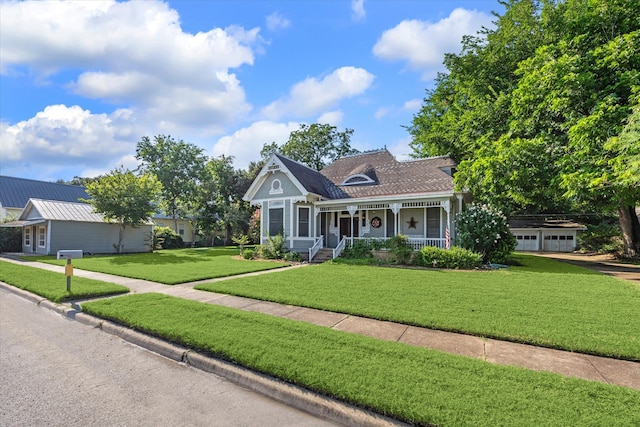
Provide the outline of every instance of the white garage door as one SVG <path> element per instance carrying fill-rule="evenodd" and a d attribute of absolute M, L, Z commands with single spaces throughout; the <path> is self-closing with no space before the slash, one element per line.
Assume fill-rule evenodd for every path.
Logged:
<path fill-rule="evenodd" d="M 517 245 L 516 250 L 521 251 L 537 251 L 538 247 L 537 234 L 516 234 L 515 237 L 516 237 Z"/>
<path fill-rule="evenodd" d="M 573 235 L 569 234 L 553 234 L 549 235 L 544 235 L 544 251 L 555 252 L 572 252 L 575 248 L 575 240 Z"/>

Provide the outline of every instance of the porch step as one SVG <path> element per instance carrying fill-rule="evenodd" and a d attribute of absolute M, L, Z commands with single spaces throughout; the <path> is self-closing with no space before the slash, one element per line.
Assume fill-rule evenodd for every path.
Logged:
<path fill-rule="evenodd" d="M 310 262 L 313 263 L 322 263 L 326 261 L 331 260 L 333 257 L 333 250 L 330 248 L 321 248 Z"/>

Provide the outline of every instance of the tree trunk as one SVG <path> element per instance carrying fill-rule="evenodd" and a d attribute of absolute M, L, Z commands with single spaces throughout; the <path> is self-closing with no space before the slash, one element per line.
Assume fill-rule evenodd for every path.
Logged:
<path fill-rule="evenodd" d="M 125 224 L 120 224 L 119 231 L 119 238 L 117 248 L 117 253 L 118 255 L 122 253 L 124 233 L 125 229 Z"/>
<path fill-rule="evenodd" d="M 619 222 L 622 232 L 624 247 L 624 255 L 629 256 L 637 256 L 640 252 L 640 224 L 635 211 L 635 207 L 629 206 L 618 207 L 619 217 Z"/>
<path fill-rule="evenodd" d="M 226 233 L 225 240 L 225 244 L 226 246 L 230 246 L 232 243 L 232 226 L 229 224 L 227 224 L 225 228 Z"/>

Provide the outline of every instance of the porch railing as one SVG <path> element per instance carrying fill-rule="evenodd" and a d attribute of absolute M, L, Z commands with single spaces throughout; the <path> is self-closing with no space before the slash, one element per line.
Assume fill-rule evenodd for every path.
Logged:
<path fill-rule="evenodd" d="M 323 246 L 323 236 L 321 236 L 317 238 L 313 246 L 308 250 L 309 252 L 309 263 L 314 258 L 317 253 Z"/>
<path fill-rule="evenodd" d="M 408 241 L 410 248 L 415 251 L 419 251 L 423 247 L 428 246 L 432 246 L 440 248 L 445 248 L 445 238 L 409 238 Z M 355 237 L 353 238 L 348 238 L 348 242 L 349 246 L 352 246 L 354 241 L 362 241 L 369 244 L 375 241 L 383 242 L 389 239 L 387 238 L 365 237 Z"/>
<path fill-rule="evenodd" d="M 333 259 L 336 259 L 342 253 L 345 248 L 346 244 L 349 239 L 345 235 L 340 241 L 337 246 L 333 250 Z"/>

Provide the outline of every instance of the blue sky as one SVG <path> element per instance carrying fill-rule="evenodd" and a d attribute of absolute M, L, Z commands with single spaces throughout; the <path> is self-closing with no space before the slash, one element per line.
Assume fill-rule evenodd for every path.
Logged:
<path fill-rule="evenodd" d="M 360 150 L 387 148 L 400 159 L 408 157 L 410 136 L 403 126 L 410 125 L 413 115 L 418 112 L 426 89 L 432 88 L 446 52 L 459 52 L 461 36 L 492 25 L 491 11 L 504 12 L 498 1 L 404 1 L 400 0 L 250 1 L 154 1 L 119 2 L 94 0 L 90 1 L 0 1 L 0 174 L 48 181 L 100 175 L 120 166 L 136 168 L 135 147 L 141 137 L 167 134 L 202 147 L 208 156 L 232 155 L 235 168 L 245 168 L 250 161 L 257 161 L 263 144 L 275 141 L 282 145 L 301 123 L 326 123 L 354 130 L 351 145 Z"/>

